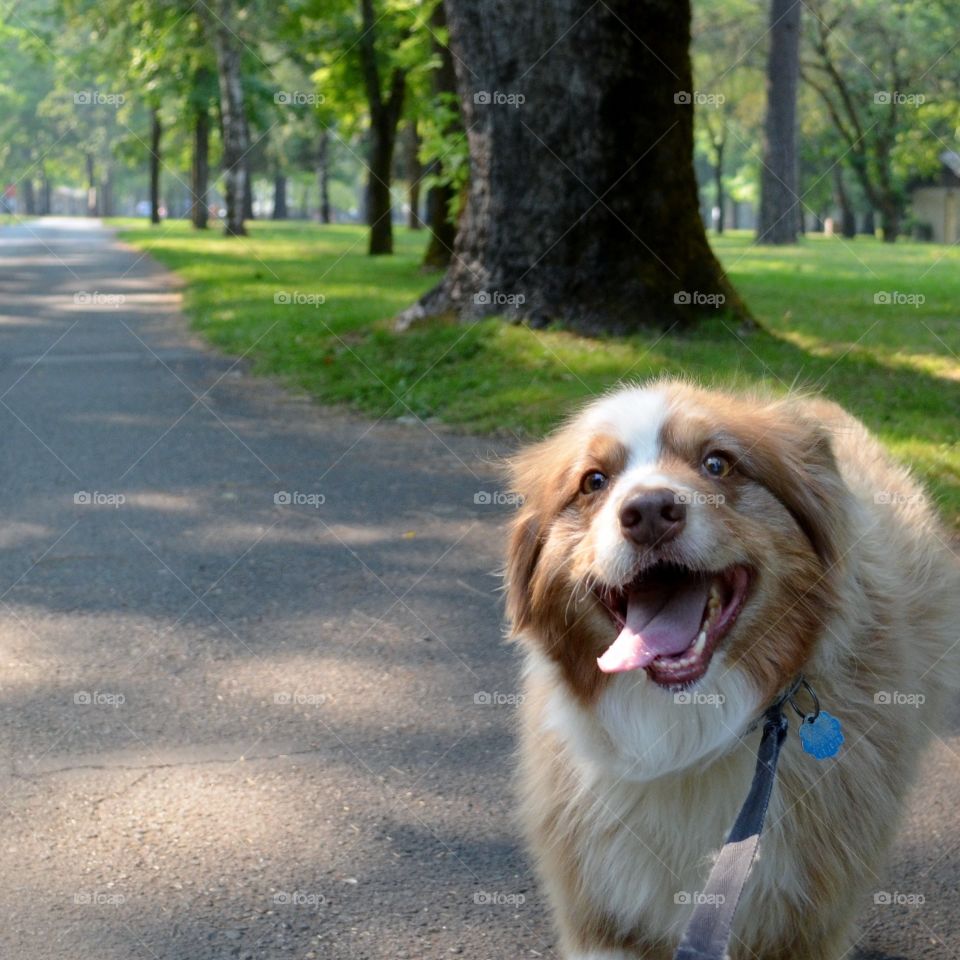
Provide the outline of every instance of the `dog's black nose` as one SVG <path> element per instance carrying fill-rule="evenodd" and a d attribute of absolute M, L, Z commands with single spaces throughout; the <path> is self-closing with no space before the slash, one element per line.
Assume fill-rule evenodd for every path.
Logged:
<path fill-rule="evenodd" d="M 675 491 L 665 488 L 660 488 L 646 491 L 627 500 L 620 508 L 620 522 L 624 535 L 638 545 L 645 546 L 656 546 L 673 539 L 680 533 L 684 526 L 686 518 L 686 504 L 680 500 Z"/>

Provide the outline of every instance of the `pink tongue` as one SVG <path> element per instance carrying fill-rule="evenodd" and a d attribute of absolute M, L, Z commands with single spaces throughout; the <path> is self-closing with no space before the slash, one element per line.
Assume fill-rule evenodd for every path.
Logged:
<path fill-rule="evenodd" d="M 629 595 L 625 625 L 618 637 L 598 660 L 599 669 L 609 674 L 645 667 L 658 657 L 679 654 L 693 644 L 698 634 L 707 601 L 709 581 L 706 577 L 689 580 L 666 594 L 660 591 L 656 594 L 633 592 Z"/>

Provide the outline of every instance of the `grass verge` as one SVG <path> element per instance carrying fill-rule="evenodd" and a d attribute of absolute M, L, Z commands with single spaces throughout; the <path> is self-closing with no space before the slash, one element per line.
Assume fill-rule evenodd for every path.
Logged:
<path fill-rule="evenodd" d="M 862 418 L 899 457 L 913 464 L 960 529 L 960 249 L 904 242 L 890 248 L 872 239 L 808 238 L 796 248 L 757 248 L 746 233 L 716 239 L 714 249 L 765 329 L 745 338 L 720 319 L 706 323 L 694 336 L 639 334 L 621 339 L 589 339 L 561 331 L 535 331 L 490 320 L 467 327 L 438 323 L 397 336 L 388 320 L 437 280 L 418 271 L 424 234 L 400 230 L 394 257 L 369 258 L 365 253 L 366 231 L 362 227 L 253 222 L 249 239 L 228 239 L 215 232 L 199 234 L 180 221 L 152 228 L 139 221 L 116 221 L 124 240 L 148 252 L 186 279 L 185 305 L 196 329 L 225 351 L 249 355 L 261 372 L 280 375 L 323 401 L 345 403 L 369 415 L 436 417 L 466 430 L 540 434 L 578 402 L 623 378 L 637 379 L 666 372 L 685 374 L 711 383 L 817 387 Z"/>

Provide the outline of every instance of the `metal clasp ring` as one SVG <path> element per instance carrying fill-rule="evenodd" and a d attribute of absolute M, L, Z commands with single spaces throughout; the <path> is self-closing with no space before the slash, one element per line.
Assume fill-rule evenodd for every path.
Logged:
<path fill-rule="evenodd" d="M 804 722 L 812 723 L 816 721 L 820 714 L 821 710 L 819 700 L 811 686 L 804 676 L 800 675 L 786 695 L 785 699 Z M 796 695 L 802 686 L 813 702 L 813 711 L 809 713 L 803 711 L 796 701 Z"/>

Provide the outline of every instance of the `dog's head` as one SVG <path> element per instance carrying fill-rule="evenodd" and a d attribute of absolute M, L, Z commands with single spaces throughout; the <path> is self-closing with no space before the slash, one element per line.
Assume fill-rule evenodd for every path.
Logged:
<path fill-rule="evenodd" d="M 845 547 L 851 496 L 836 468 L 828 432 L 795 401 L 760 399 L 704 390 L 675 380 L 623 389 L 593 403 L 552 436 L 520 453 L 512 462 L 513 482 L 524 501 L 512 528 L 507 567 L 508 607 L 515 633 L 558 664 L 567 683 L 583 703 L 595 699 L 613 674 L 632 671 L 651 686 L 677 692 L 698 684 L 705 690 L 724 673 L 735 672 L 748 682 L 758 705 L 770 698 L 800 670 L 816 642 L 826 616 L 836 607 L 838 578 Z"/>

